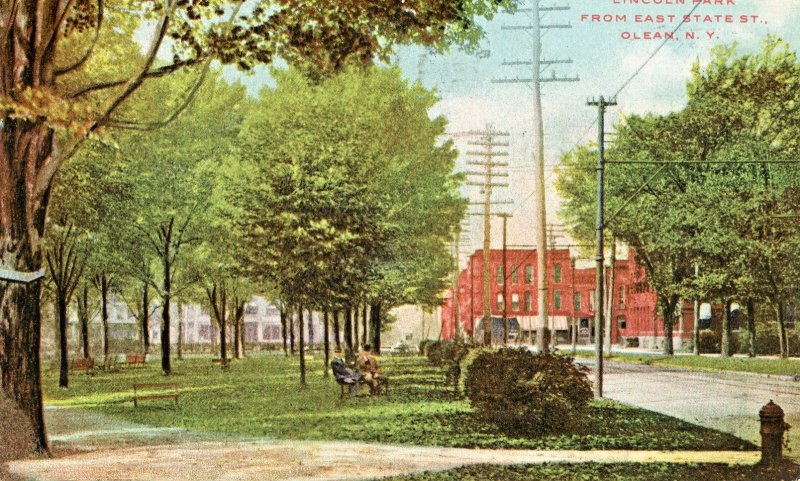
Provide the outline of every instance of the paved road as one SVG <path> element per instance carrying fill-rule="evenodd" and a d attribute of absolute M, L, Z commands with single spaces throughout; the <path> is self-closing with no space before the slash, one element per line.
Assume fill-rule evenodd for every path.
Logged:
<path fill-rule="evenodd" d="M 760 445 L 758 411 L 771 399 L 785 410 L 787 422 L 797 428 L 788 433 L 790 456 L 800 460 L 800 383 L 785 376 L 769 376 L 743 373 L 694 371 L 663 367 L 616 363 L 606 363 L 605 389 L 604 396 L 629 404 L 676 417 L 693 423 L 731 433 Z"/>

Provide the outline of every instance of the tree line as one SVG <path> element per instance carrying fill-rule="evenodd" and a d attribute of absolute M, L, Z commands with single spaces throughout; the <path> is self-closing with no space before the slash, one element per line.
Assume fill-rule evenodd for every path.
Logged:
<path fill-rule="evenodd" d="M 93 151 L 97 170 L 109 169 L 121 150 L 106 135 L 112 131 L 127 131 L 132 136 L 118 145 L 140 150 L 155 164 L 121 167 L 108 174 L 141 173 L 137 181 L 155 188 L 164 185 L 157 195 L 179 200 L 177 207 L 163 207 L 163 216 L 149 216 L 148 210 L 135 210 L 143 215 L 121 226 L 139 231 L 147 241 L 131 244 L 131 257 L 141 256 L 134 275 L 158 296 L 165 307 L 193 283 L 187 281 L 198 273 L 209 279 L 215 269 L 226 269 L 224 254 L 210 252 L 202 270 L 183 265 L 187 251 L 202 243 L 194 234 L 197 230 L 224 228 L 224 223 L 205 224 L 200 220 L 214 209 L 183 195 L 168 179 L 175 171 L 199 177 L 186 194 L 215 193 L 214 177 L 200 178 L 200 169 L 181 168 L 181 161 L 158 150 L 170 147 L 168 140 L 150 147 L 146 132 L 178 123 L 200 93 L 214 62 L 247 71 L 281 59 L 317 81 L 348 68 L 369 66 L 377 59 L 388 59 L 398 44 L 419 44 L 442 50 L 453 44 L 474 48 L 482 32 L 476 21 L 514 3 L 509 0 L 408 0 L 368 0 L 342 8 L 338 2 L 195 0 L 140 1 L 136 0 L 37 0 L 0 6 L 0 78 L 0 101 L 3 105 L 0 158 L 0 267 L 5 277 L 0 282 L 0 379 L 3 393 L 27 415 L 35 435 L 37 452 L 49 452 L 42 410 L 40 355 L 42 281 L 16 282 L 6 277 L 36 277 L 45 264 L 43 245 L 48 237 L 51 202 L 66 166 Z M 125 285 L 121 271 L 112 272 L 110 264 L 99 263 L 92 275 L 101 291 Z M 238 115 L 232 108 L 220 123 L 192 132 L 207 144 Z M 57 268 L 58 254 L 52 267 L 69 280 L 78 270 Z M 76 257 L 66 249 L 62 258 L 65 267 Z M 101 249 L 104 239 L 87 235 L 88 240 Z M 197 156 L 199 148 L 185 147 L 186 158 Z M 185 82 L 183 89 L 171 89 L 172 80 Z M 122 197 L 128 184 L 112 185 Z M 115 217 L 120 210 L 111 209 L 101 215 Z M 158 276 L 149 260 L 157 257 Z M 145 201 L 131 191 L 131 202 Z M 161 321 L 169 326 L 169 308 Z M 174 95 L 158 96 L 159 88 Z M 150 95 L 152 102 L 136 102 Z M 82 287 L 73 291 L 83 296 Z"/>
<path fill-rule="evenodd" d="M 617 239 L 632 248 L 645 271 L 650 288 L 656 293 L 665 333 L 665 354 L 673 354 L 672 335 L 683 301 L 698 299 L 724 306 L 721 334 L 721 351 L 724 356 L 732 355 L 731 303 L 738 302 L 748 306 L 749 354 L 755 355 L 756 305 L 768 305 L 774 310 L 781 356 L 789 355 L 784 315 L 786 305 L 798 299 L 800 263 L 797 257 L 800 173 L 798 168 L 800 64 L 794 51 L 778 38 L 766 38 L 760 53 L 738 54 L 735 47 L 720 46 L 714 49 L 708 64 L 695 63 L 687 83 L 687 102 L 684 108 L 668 114 L 630 114 L 616 128 L 617 135 L 607 150 L 607 232 L 611 239 Z M 562 213 L 577 237 L 588 242 L 594 235 L 596 153 L 591 146 L 582 146 L 563 156 L 557 187 L 566 200 Z M 699 341 L 696 329 L 694 342 L 696 353 Z"/>

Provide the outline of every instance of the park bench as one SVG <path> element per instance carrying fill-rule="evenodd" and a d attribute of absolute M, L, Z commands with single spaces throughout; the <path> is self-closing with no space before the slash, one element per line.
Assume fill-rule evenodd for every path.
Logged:
<path fill-rule="evenodd" d="M 126 364 L 128 367 L 137 366 L 146 366 L 146 354 L 127 354 L 126 359 Z"/>
<path fill-rule="evenodd" d="M 171 398 L 175 400 L 176 406 L 178 403 L 179 392 L 177 391 L 178 383 L 133 383 L 133 399 L 134 407 L 138 407 L 138 403 L 143 400 L 158 399 L 167 399 Z M 141 390 L 146 390 L 147 394 L 142 394 Z"/>
<path fill-rule="evenodd" d="M 348 382 L 344 379 L 339 379 L 334 376 L 337 383 L 340 387 L 340 397 L 343 398 L 345 397 L 345 389 L 347 388 L 350 394 L 353 395 L 354 394 L 358 384 L 366 384 L 362 377 L 357 383 L 352 383 Z M 389 380 L 386 376 L 382 376 L 378 378 L 378 395 L 383 394 L 388 396 L 389 392 Z"/>
<path fill-rule="evenodd" d="M 88 374 L 94 372 L 94 362 L 93 358 L 77 358 L 72 361 L 70 368 L 71 370 L 76 371 L 83 370 Z"/>

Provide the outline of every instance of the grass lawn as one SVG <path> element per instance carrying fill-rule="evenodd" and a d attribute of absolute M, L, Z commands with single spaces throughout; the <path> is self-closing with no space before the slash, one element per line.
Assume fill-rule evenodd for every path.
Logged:
<path fill-rule="evenodd" d="M 789 464 L 777 469 L 766 469 L 759 466 L 747 467 L 733 467 L 725 465 L 704 464 L 686 465 L 664 464 L 562 464 L 533 466 L 486 466 L 476 465 L 435 473 L 427 473 L 387 478 L 382 478 L 382 481 L 463 481 L 484 480 L 521 481 L 525 480 L 550 481 L 677 481 L 691 480 L 716 481 L 796 481 L 800 475 L 800 466 Z"/>
<path fill-rule="evenodd" d="M 659 354 L 614 353 L 612 357 L 605 358 L 616 361 L 650 365 L 678 367 L 706 370 L 736 371 L 762 374 L 795 376 L 800 374 L 800 360 L 764 358 L 729 358 L 681 355 L 675 356 L 666 356 Z M 578 350 L 575 357 L 580 358 L 594 358 L 594 351 Z M 571 349 L 565 349 L 564 353 L 571 355 Z"/>
<path fill-rule="evenodd" d="M 181 395 L 178 407 L 170 400 L 146 400 L 137 409 L 131 404 L 132 382 L 164 382 L 157 363 L 151 362 L 145 368 L 123 369 L 117 372 L 99 372 L 95 375 L 71 374 L 69 390 L 57 388 L 57 371 L 45 371 L 45 402 L 51 405 L 83 408 L 126 420 L 150 425 L 179 427 L 202 431 L 285 439 L 342 440 L 459 447 L 554 449 L 575 449 L 754 450 L 756 446 L 733 436 L 697 426 L 669 417 L 609 401 L 594 402 L 589 408 L 587 418 L 573 431 L 565 434 L 531 438 L 507 436 L 495 427 L 481 424 L 475 420 L 468 402 L 443 385 L 441 372 L 421 357 L 386 357 L 382 359 L 383 370 L 391 380 L 391 396 L 371 398 L 364 394 L 340 400 L 339 387 L 332 378 L 323 378 L 321 355 L 308 361 L 308 388 L 299 387 L 298 360 L 280 355 L 262 355 L 234 362 L 228 371 L 223 371 L 206 357 L 176 361 L 170 381 L 178 382 Z"/>

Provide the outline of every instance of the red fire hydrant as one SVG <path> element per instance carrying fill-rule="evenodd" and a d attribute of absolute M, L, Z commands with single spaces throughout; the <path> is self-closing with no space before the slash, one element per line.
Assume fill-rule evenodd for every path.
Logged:
<path fill-rule="evenodd" d="M 762 454 L 761 463 L 765 465 L 773 465 L 778 464 L 782 461 L 783 433 L 791 427 L 784 422 L 784 412 L 781 407 L 770 400 L 768 404 L 762 407 L 759 412 L 761 428 L 760 432 L 762 439 Z"/>

